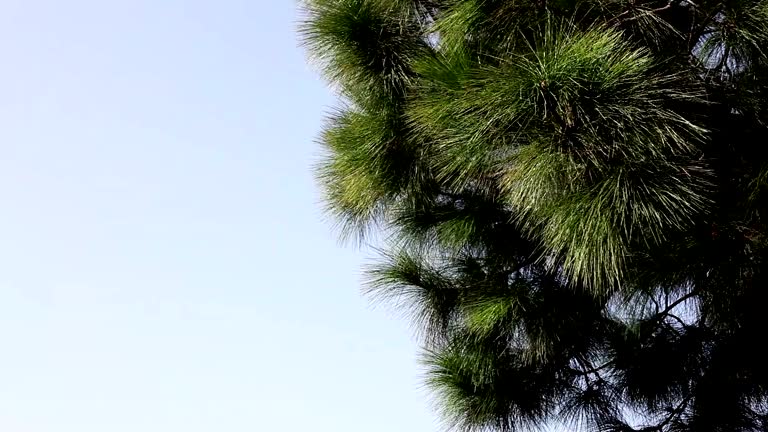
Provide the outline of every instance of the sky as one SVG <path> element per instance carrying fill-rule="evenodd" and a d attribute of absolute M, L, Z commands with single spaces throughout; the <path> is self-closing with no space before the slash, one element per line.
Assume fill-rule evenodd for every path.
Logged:
<path fill-rule="evenodd" d="M 309 65 L 296 37 L 297 4 L 290 0 L 7 0 L 0 2 L 0 366 L 0 430 L 11 432 L 265 432 L 434 432 L 441 429 L 421 380 L 417 346 L 408 325 L 391 309 L 375 307 L 361 293 L 361 265 L 366 262 L 366 252 L 340 244 L 330 222 L 324 219 L 311 167 L 321 153 L 315 138 L 336 98 Z"/>

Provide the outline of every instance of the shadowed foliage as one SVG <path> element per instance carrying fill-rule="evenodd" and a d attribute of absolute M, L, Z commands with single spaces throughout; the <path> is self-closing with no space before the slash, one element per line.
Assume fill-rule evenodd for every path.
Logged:
<path fill-rule="evenodd" d="M 317 169 L 328 209 L 346 236 L 364 241 L 367 232 L 384 233 L 380 260 L 369 269 L 369 294 L 408 314 L 424 346 L 426 377 L 448 426 L 467 431 L 538 430 L 553 426 L 576 431 L 630 432 L 768 431 L 768 358 L 762 348 L 768 326 L 766 277 L 768 178 L 768 0 L 304 0 L 301 33 L 312 60 L 339 94 L 339 108 L 329 117 L 320 141 L 326 152 Z"/>

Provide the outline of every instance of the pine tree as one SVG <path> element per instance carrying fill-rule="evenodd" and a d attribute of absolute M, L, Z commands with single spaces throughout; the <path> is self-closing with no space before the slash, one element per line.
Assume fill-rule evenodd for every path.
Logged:
<path fill-rule="evenodd" d="M 427 379 L 450 426 L 469 431 L 535 430 L 554 425 L 576 431 L 768 431 L 768 354 L 763 352 L 768 326 L 766 210 L 768 174 L 768 0 L 305 0 L 301 33 L 312 58 L 340 95 L 340 108 L 329 117 L 320 140 L 326 151 L 318 171 L 330 211 L 345 235 L 365 242 L 367 233 L 384 233 L 381 259 L 370 271 L 370 294 L 408 312 L 424 346 Z"/>

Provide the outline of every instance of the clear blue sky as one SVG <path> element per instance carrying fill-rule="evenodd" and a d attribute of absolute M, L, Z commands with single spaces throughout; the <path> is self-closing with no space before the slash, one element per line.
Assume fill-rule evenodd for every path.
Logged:
<path fill-rule="evenodd" d="M 359 291 L 361 252 L 339 246 L 329 224 L 322 221 L 318 193 L 309 170 L 320 149 L 314 142 L 324 112 L 335 103 L 333 96 L 307 65 L 296 36 L 297 5 L 291 0 L 8 0 L 0 6 L 0 394 L 0 430 L 11 432 L 284 432 L 431 432 L 440 430 L 420 383 L 417 351 L 405 322 L 385 310 L 373 309 Z"/>

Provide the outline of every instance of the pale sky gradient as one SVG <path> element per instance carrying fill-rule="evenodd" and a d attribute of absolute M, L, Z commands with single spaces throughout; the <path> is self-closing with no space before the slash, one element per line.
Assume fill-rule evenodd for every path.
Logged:
<path fill-rule="evenodd" d="M 329 224 L 323 221 L 310 167 L 320 150 L 313 140 L 334 97 L 306 64 L 295 33 L 298 8 L 292 0 L 0 0 L 0 398 L 0 431 L 11 432 L 434 432 L 440 429 L 421 384 L 416 347 L 405 322 L 385 310 L 373 309 L 359 290 L 362 252 L 339 246 Z"/>

